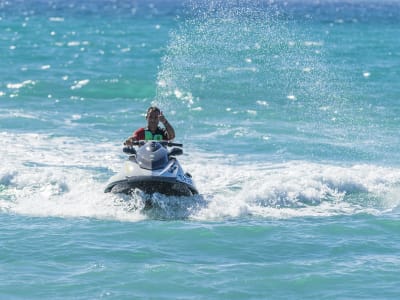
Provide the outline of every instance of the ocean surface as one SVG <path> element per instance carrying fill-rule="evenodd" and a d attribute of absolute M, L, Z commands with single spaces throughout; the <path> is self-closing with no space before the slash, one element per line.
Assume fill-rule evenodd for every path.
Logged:
<path fill-rule="evenodd" d="M 400 294 L 400 1 L 388 0 L 187 1 L 61 0 L 0 0 L 0 299 L 396 299 Z M 153 196 L 154 208 L 144 209 L 145 196 L 139 193 L 129 196 L 103 193 L 108 179 L 119 171 L 126 157 L 122 151 L 122 143 L 137 128 L 145 125 L 145 110 L 152 104 L 158 105 L 177 132 L 176 142 L 184 143 L 184 154 L 179 158 L 184 169 L 192 174 L 200 195 L 192 197 Z"/>

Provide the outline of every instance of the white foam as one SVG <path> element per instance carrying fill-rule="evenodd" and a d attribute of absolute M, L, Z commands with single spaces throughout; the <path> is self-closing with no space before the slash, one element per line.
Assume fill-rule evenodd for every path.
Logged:
<path fill-rule="evenodd" d="M 90 81 L 89 79 L 86 79 L 82 80 L 73 82 L 75 83 L 72 87 L 71 85 L 71 90 L 79 89 L 88 84 Z"/>
<path fill-rule="evenodd" d="M 267 106 L 265 107 L 269 106 L 268 102 L 263 100 L 259 100 L 255 102 L 257 103 L 257 104 L 261 106 Z"/>
<path fill-rule="evenodd" d="M 32 80 L 27 80 L 25 81 L 24 81 L 20 83 L 9 83 L 7 84 L 7 88 L 12 89 L 19 89 L 25 86 L 30 85 L 35 85 L 36 82 Z"/>
<path fill-rule="evenodd" d="M 305 46 L 310 47 L 320 47 L 324 45 L 324 43 L 320 41 L 305 41 L 304 44 Z"/>
<path fill-rule="evenodd" d="M 107 142 L 93 144 L 90 140 L 67 137 L 55 137 L 39 134 L 15 134 L 3 132 L 0 136 L 4 145 L 0 150 L 3 162 L 0 168 L 0 210 L 25 215 L 67 217 L 85 217 L 131 221 L 135 221 L 150 217 L 163 218 L 185 218 L 205 220 L 214 220 L 224 218 L 258 217 L 267 218 L 285 218 L 307 216 L 326 216 L 362 213 L 380 214 L 396 210 L 399 204 L 400 169 L 364 164 L 348 166 L 342 166 L 304 161 L 292 161 L 284 163 L 265 162 L 261 159 L 200 153 L 188 148 L 180 160 L 186 171 L 191 173 L 201 194 L 197 197 L 183 199 L 159 196 L 155 198 L 155 208 L 149 211 L 133 210 L 134 206 L 143 208 L 144 204 L 140 195 L 124 196 L 103 193 L 108 178 L 119 169 L 125 158 L 121 152 L 120 145 Z"/>
<path fill-rule="evenodd" d="M 81 43 L 78 41 L 71 41 L 66 44 L 70 47 L 75 47 L 80 46 Z"/>
<path fill-rule="evenodd" d="M 259 70 L 255 67 L 238 67 L 230 66 L 226 68 L 227 71 L 232 72 L 254 72 L 254 73 L 258 71 Z"/>
<path fill-rule="evenodd" d="M 326 164 L 295 161 L 281 164 L 271 163 L 240 165 L 218 165 L 217 169 L 189 166 L 196 170 L 191 173 L 197 182 L 200 191 L 207 190 L 205 198 L 210 202 L 208 206 L 192 217 L 202 219 L 216 219 L 228 217 L 237 217 L 245 215 L 265 217 L 328 216 L 340 214 L 371 213 L 377 214 L 393 209 L 399 205 L 400 199 L 393 196 L 393 192 L 400 183 L 400 169 L 382 167 L 371 165 L 338 166 Z"/>
<path fill-rule="evenodd" d="M 144 217 L 138 213 L 131 213 L 120 203 L 121 199 L 115 195 L 104 194 L 105 180 L 97 180 L 96 177 L 107 171 L 105 165 L 111 168 L 118 169 L 120 160 L 118 148 L 110 144 L 94 145 L 87 141 L 77 140 L 69 138 L 53 138 L 49 136 L 36 134 L 19 134 L 1 133 L 1 137 L 6 146 L 0 150 L 1 156 L 8 160 L 0 167 L 0 185 L 6 188 L 0 189 L 0 210 L 27 215 L 69 217 L 88 217 L 118 219 L 135 221 Z"/>
<path fill-rule="evenodd" d="M 41 118 L 37 115 L 31 114 L 24 112 L 21 110 L 13 110 L 10 109 L 6 110 L 0 110 L 0 118 L 10 118 L 8 117 L 17 118 L 35 119 L 39 119 Z"/>
<path fill-rule="evenodd" d="M 50 16 L 49 21 L 54 22 L 64 22 L 64 18 L 60 17 L 51 17 Z"/>

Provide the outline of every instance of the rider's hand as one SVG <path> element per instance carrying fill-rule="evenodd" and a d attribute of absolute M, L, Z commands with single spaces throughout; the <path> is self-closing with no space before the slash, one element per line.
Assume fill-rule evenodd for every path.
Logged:
<path fill-rule="evenodd" d="M 159 115 L 159 121 L 164 124 L 167 122 L 167 121 L 164 115 L 163 114 L 162 110 Z"/>
<path fill-rule="evenodd" d="M 124 143 L 124 145 L 131 146 L 132 146 L 133 138 L 134 137 L 131 137 L 127 139 Z"/>

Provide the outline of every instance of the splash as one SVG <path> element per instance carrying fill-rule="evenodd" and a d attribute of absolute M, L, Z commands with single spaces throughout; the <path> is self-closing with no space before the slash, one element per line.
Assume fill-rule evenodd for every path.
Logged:
<path fill-rule="evenodd" d="M 129 213 L 125 206 L 121 206 L 119 197 L 107 195 L 103 193 L 105 177 L 113 172 L 110 168 L 117 167 L 118 157 L 109 154 L 118 152 L 115 145 L 107 144 L 97 145 L 84 140 L 36 134 L 20 134 L 2 133 L 1 137 L 5 143 L 0 153 L 5 162 L 0 168 L 0 211 L 11 213 L 44 217 L 91 217 L 95 218 L 129 220 L 133 221 L 143 219 L 142 215 Z"/>
<path fill-rule="evenodd" d="M 394 211 L 400 204 L 398 193 L 400 181 L 400 169 L 363 164 L 362 165 L 344 166 L 313 163 L 305 161 L 295 161 L 284 163 L 261 163 L 242 165 L 223 164 L 220 157 L 220 164 L 217 169 L 203 167 L 202 172 L 194 172 L 194 178 L 198 178 L 202 184 L 198 188 L 203 191 L 208 186 L 208 193 L 205 197 L 209 205 L 192 217 L 202 219 L 213 219 L 249 216 L 251 217 L 284 218 L 304 216 L 319 216 L 348 215 L 361 213 L 378 214 Z M 209 187 L 211 179 L 213 184 Z M 209 161 L 207 165 L 212 165 Z"/>
<path fill-rule="evenodd" d="M 59 217 L 72 218 L 83 217 L 137 222 L 146 219 L 173 220 L 177 219 L 214 220 L 229 218 L 286 218 L 302 216 L 326 216 L 363 213 L 380 214 L 394 211 L 399 207 L 400 201 L 398 194 L 400 183 L 400 169 L 365 164 L 345 166 L 297 161 L 282 163 L 251 162 L 232 156 L 223 156 L 192 152 L 189 156 L 182 156 L 180 160 L 185 169 L 191 173 L 201 194 L 195 197 L 169 197 L 155 194 L 152 198 L 139 192 L 130 196 L 124 195 L 105 194 L 103 190 L 112 174 L 118 171 L 125 157 L 119 154 L 119 145 L 104 143 L 99 145 L 83 139 L 56 137 L 38 134 L 20 134 L 2 133 L 1 137 L 5 145 L 0 152 L 5 161 L 0 168 L 0 212 L 45 217 Z M 146 207 L 147 201 L 151 201 L 151 207 Z"/>
<path fill-rule="evenodd" d="M 330 108 L 333 101 L 338 101 L 337 89 L 329 86 L 333 79 L 323 62 L 322 53 L 324 46 L 323 41 L 313 40 L 303 32 L 301 24 L 296 24 L 275 5 L 261 1 L 195 1 L 189 5 L 187 19 L 181 22 L 179 28 L 171 33 L 171 38 L 158 75 L 157 99 L 163 106 L 172 105 L 180 109 L 199 110 L 204 108 L 222 111 L 226 106 L 247 105 L 266 98 L 269 103 L 300 107 L 296 112 L 318 120 L 322 114 L 327 115 L 323 119 L 331 120 L 334 113 Z M 319 107 L 329 108 L 324 110 Z"/>

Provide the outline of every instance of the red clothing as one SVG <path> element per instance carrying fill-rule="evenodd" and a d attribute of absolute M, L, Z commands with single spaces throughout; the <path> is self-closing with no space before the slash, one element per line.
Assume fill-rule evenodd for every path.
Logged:
<path fill-rule="evenodd" d="M 147 135 L 151 134 L 151 136 L 160 135 L 162 136 L 162 140 L 168 140 L 168 135 L 165 129 L 163 129 L 159 127 L 157 127 L 156 132 L 153 133 L 146 128 L 140 128 L 136 130 L 133 134 L 133 137 L 137 140 L 146 140 L 146 135 Z M 147 131 L 147 134 L 146 133 Z"/>

